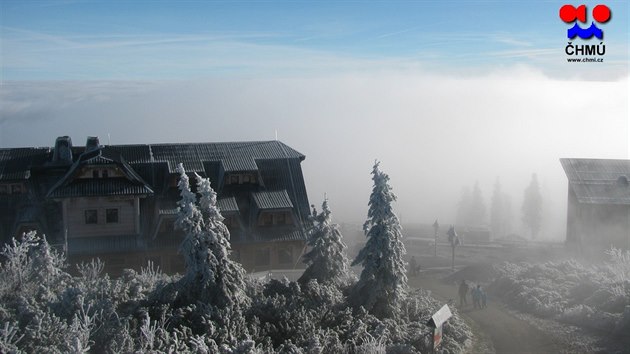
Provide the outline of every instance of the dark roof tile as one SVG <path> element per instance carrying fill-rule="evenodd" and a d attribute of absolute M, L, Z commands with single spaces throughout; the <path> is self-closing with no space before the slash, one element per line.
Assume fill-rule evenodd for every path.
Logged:
<path fill-rule="evenodd" d="M 293 204 L 286 190 L 280 190 L 278 191 L 269 191 L 253 192 L 252 195 L 257 208 L 261 210 L 270 209 L 289 209 L 293 208 Z"/>
<path fill-rule="evenodd" d="M 630 188 L 626 185 L 618 183 L 620 178 L 630 179 L 630 160 L 588 159 L 564 158 L 560 160 L 569 181 L 571 187 L 580 203 L 597 204 L 615 204 L 630 205 Z"/>
<path fill-rule="evenodd" d="M 55 188 L 49 195 L 49 197 L 56 198 L 80 197 L 95 196 L 111 196 L 134 195 L 148 195 L 153 194 L 152 190 L 146 186 L 141 184 L 136 184 L 124 178 L 105 178 L 101 179 L 78 179 L 67 185 Z"/>
<path fill-rule="evenodd" d="M 217 204 L 219 208 L 222 213 L 239 212 L 238 204 L 237 203 L 235 198 L 233 197 L 229 197 L 227 198 L 222 198 L 217 200 Z"/>

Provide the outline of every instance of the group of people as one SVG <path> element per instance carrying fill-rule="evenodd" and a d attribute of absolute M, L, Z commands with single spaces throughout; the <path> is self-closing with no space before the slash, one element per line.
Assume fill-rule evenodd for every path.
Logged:
<path fill-rule="evenodd" d="M 460 307 L 467 305 L 467 295 L 470 291 L 473 302 L 474 309 L 482 309 L 487 307 L 487 295 L 485 291 L 481 287 L 479 284 L 471 287 L 465 280 L 462 280 L 459 286 Z"/>

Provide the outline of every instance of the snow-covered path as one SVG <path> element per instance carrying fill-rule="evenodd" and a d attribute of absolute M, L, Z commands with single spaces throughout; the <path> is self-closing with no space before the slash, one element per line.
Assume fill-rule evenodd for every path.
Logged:
<path fill-rule="evenodd" d="M 569 351 L 563 344 L 558 342 L 552 335 L 546 333 L 523 320 L 515 317 L 500 303 L 490 300 L 486 309 L 474 309 L 469 300 L 469 305 L 459 310 L 474 331 L 478 341 L 473 346 L 473 352 L 519 353 L 560 353 Z M 416 277 L 409 278 L 410 286 L 431 290 L 434 296 L 446 302 L 450 299 L 457 300 L 457 285 L 446 283 L 435 277 L 425 273 Z"/>

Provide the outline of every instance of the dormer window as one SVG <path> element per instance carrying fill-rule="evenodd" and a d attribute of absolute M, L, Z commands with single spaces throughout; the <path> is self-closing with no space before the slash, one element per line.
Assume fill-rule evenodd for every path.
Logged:
<path fill-rule="evenodd" d="M 0 194 L 4 195 L 13 194 L 21 194 L 27 191 L 26 190 L 26 189 L 22 184 L 19 183 L 15 184 L 0 184 Z"/>
<path fill-rule="evenodd" d="M 261 223 L 263 224 L 261 225 L 268 226 L 273 225 L 273 214 L 271 213 L 263 213 Z"/>
<path fill-rule="evenodd" d="M 256 182 L 256 178 L 255 174 L 249 173 L 239 173 L 237 174 L 229 174 L 226 178 L 226 184 L 255 184 Z"/>
<path fill-rule="evenodd" d="M 238 228 L 239 224 L 236 217 L 233 215 L 228 215 L 227 217 L 226 215 L 223 221 L 224 225 L 225 225 L 230 229 L 234 229 Z"/>
<path fill-rule="evenodd" d="M 281 211 L 272 212 L 268 211 L 269 212 L 262 212 L 257 225 L 261 226 L 284 225 L 292 225 L 293 223 L 292 219 L 289 212 Z"/>
<path fill-rule="evenodd" d="M 22 192 L 22 188 L 21 184 L 12 184 L 11 187 L 11 193 L 14 194 L 21 194 Z"/>

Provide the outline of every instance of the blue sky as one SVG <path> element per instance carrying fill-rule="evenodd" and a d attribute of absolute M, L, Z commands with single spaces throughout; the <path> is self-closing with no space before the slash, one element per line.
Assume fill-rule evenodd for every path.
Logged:
<path fill-rule="evenodd" d="M 558 18 L 558 9 L 565 1 L 237 1 L 26 1 L 3 0 L 1 13 L 2 79 L 7 80 L 69 79 L 74 80 L 116 79 L 183 79 L 232 75 L 285 75 L 424 67 L 433 70 L 466 71 L 525 63 L 551 71 L 564 70 L 557 65 L 562 58 L 567 26 Z M 614 18 L 604 26 L 609 70 L 615 62 L 616 70 L 627 71 L 628 43 L 628 3 L 624 1 L 607 1 Z M 582 1 L 592 8 L 596 2 Z"/>

